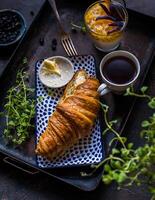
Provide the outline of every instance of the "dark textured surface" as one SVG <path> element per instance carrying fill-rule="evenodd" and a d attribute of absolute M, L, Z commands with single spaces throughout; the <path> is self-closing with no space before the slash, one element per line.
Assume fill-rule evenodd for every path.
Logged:
<path fill-rule="evenodd" d="M 64 199 L 86 199 L 91 200 L 95 199 L 99 200 L 101 199 L 110 200 L 114 199 L 119 200 L 150 200 L 149 196 L 146 191 L 146 187 L 138 188 L 134 187 L 129 190 L 124 189 L 118 192 L 115 185 L 110 186 L 106 187 L 101 184 L 95 191 L 89 193 L 81 192 L 57 181 L 47 176 L 41 174 L 34 176 L 30 176 L 6 165 L 2 163 L 0 165 L 0 199 L 9 199 L 13 200 L 24 199 L 30 199 L 34 200 L 43 199 L 55 199 L 59 200 Z M 148 115 L 149 111 L 145 106 L 144 102 L 138 102 L 134 110 L 135 110 L 129 122 L 125 132 L 131 140 L 136 142 L 138 146 L 139 144 L 138 135 L 134 134 L 138 132 L 140 121 Z M 150 89 L 153 91 L 155 87 L 154 82 L 155 70 L 149 73 L 148 82 L 150 85 Z M 154 68 L 155 64 L 152 65 L 152 71 Z M 142 111 L 143 109 L 143 114 L 136 111 Z M 38 54 L 40 54 L 41 50 L 38 50 Z M 45 54 L 46 56 L 46 51 Z"/>
<path fill-rule="evenodd" d="M 127 4 L 128 7 L 132 9 L 145 14 L 150 16 L 155 17 L 155 1 L 153 0 L 138 0 L 140 1 L 132 0 L 126 0 Z"/>

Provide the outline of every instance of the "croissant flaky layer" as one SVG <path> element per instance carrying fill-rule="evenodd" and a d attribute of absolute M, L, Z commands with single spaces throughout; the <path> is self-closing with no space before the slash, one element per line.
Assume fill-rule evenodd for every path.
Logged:
<path fill-rule="evenodd" d="M 39 141 L 37 145 L 36 152 L 37 154 L 47 158 L 47 159 L 52 160 L 53 158 L 63 154 L 66 150 L 75 144 L 79 139 L 84 137 L 89 134 L 92 127 L 96 118 L 99 108 L 99 95 L 97 91 L 98 87 L 99 87 L 99 83 L 97 79 L 88 77 L 88 76 L 84 70 L 80 70 L 75 73 L 73 79 L 69 83 L 66 88 L 63 96 L 59 102 L 54 113 L 49 117 L 48 124 L 46 129 L 44 133 L 40 136 Z"/>

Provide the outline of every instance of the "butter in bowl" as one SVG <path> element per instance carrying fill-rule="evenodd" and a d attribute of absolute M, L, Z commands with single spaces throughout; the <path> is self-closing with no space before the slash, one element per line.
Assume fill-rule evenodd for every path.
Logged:
<path fill-rule="evenodd" d="M 52 57 L 45 59 L 41 65 L 39 72 L 39 77 L 42 83 L 46 86 L 52 88 L 59 88 L 65 86 L 72 78 L 74 74 L 74 70 L 72 62 L 68 59 L 64 57 L 60 56 L 56 56 Z"/>

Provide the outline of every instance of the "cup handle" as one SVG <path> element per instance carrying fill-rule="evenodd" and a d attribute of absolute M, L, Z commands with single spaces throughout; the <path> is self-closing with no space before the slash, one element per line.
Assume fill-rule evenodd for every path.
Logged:
<path fill-rule="evenodd" d="M 103 96 L 110 92 L 110 90 L 108 89 L 106 84 L 102 83 L 99 87 L 97 91 L 99 92 L 100 96 Z"/>

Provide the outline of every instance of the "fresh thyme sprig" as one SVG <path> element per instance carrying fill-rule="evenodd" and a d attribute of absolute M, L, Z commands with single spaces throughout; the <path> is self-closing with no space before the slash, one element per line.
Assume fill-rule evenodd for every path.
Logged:
<path fill-rule="evenodd" d="M 146 94 L 146 92 L 148 89 L 148 87 L 144 86 L 141 88 L 141 94 L 137 93 L 135 93 L 132 87 L 127 89 L 125 95 L 126 96 L 133 96 L 141 98 L 146 98 L 148 101 L 148 106 L 153 109 L 155 108 L 155 97 L 152 97 Z"/>
<path fill-rule="evenodd" d="M 86 27 L 82 21 L 80 25 L 74 24 L 76 23 L 71 22 L 72 29 L 80 30 L 82 33 L 86 33 Z"/>
<path fill-rule="evenodd" d="M 6 119 L 6 127 L 4 131 L 4 136 L 5 140 L 14 145 L 19 145 L 26 141 L 27 137 L 28 139 L 31 133 L 32 133 L 30 129 L 34 127 L 34 123 L 32 121 L 34 117 L 35 113 L 35 100 L 31 98 L 31 96 L 34 91 L 34 89 L 30 88 L 26 83 L 27 78 L 28 78 L 26 73 L 20 70 L 17 74 L 15 86 L 11 87 L 7 92 L 6 100 L 7 102 L 4 107 L 6 112 L 2 113 L 5 115 Z"/>
<path fill-rule="evenodd" d="M 142 122 L 142 130 L 140 136 L 145 139 L 145 143 L 142 147 L 135 148 L 133 143 L 127 144 L 127 138 L 124 140 L 120 140 L 120 136 L 116 136 L 117 140 L 122 143 L 122 148 L 114 148 L 108 158 L 106 158 L 107 162 L 104 166 L 104 173 L 102 177 L 103 182 L 107 184 L 111 183 L 113 181 L 117 182 L 119 186 L 130 186 L 134 183 L 140 186 L 144 182 L 148 184 L 149 189 L 152 194 L 152 199 L 155 199 L 155 167 L 154 169 L 155 163 L 155 112 L 152 116 Z M 150 96 L 146 94 L 148 87 L 142 87 L 140 94 L 134 92 L 133 88 L 128 88 L 125 95 L 134 96 L 148 99 L 148 105 L 151 109 L 155 109 L 155 98 Z M 107 121 L 106 123 L 108 126 L 110 131 L 114 133 L 113 128 L 109 127 L 111 123 Z M 102 106 L 103 112 L 105 113 L 105 106 Z M 95 167 L 98 168 L 98 166 Z"/>
<path fill-rule="evenodd" d="M 150 192 L 152 195 L 152 200 L 155 200 L 155 113 L 146 120 L 144 120 L 141 124 L 142 129 L 140 133 L 140 137 L 141 137 L 145 140 L 145 144 L 143 146 L 136 148 L 133 143 L 128 143 L 127 138 L 120 136 L 119 132 L 117 132 L 113 126 L 116 122 L 116 120 L 112 121 L 108 121 L 108 117 L 107 116 L 109 108 L 108 106 L 101 103 L 101 105 L 104 115 L 104 120 L 107 127 L 104 132 L 104 134 L 111 133 L 115 134 L 115 136 L 111 143 L 116 140 L 120 143 L 122 147 L 116 147 L 112 149 L 112 151 L 108 157 L 97 165 L 93 165 L 93 171 L 89 174 L 82 173 L 82 175 L 92 175 L 99 167 L 103 167 L 103 171 L 102 180 L 105 184 L 109 184 L 114 181 L 117 183 L 119 188 L 123 186 L 129 187 L 133 184 L 142 185 L 140 184 L 146 183 Z M 151 109 L 155 109 L 155 97 L 149 96 L 146 92 L 148 88 L 143 86 L 141 89 L 141 93 L 135 93 L 133 88 L 128 88 L 126 92 L 125 96 L 135 96 L 140 98 L 144 98 L 148 100 L 148 105 Z"/>

